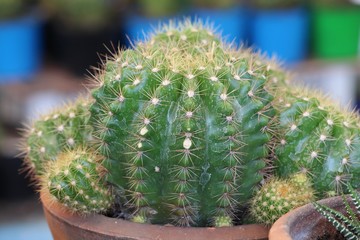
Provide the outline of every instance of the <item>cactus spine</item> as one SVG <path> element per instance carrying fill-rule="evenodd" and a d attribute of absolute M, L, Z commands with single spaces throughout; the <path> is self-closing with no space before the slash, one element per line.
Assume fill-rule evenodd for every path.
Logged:
<path fill-rule="evenodd" d="M 97 213 L 104 212 L 112 206 L 113 198 L 109 190 L 104 184 L 104 180 L 100 177 L 103 173 L 104 169 L 102 169 L 100 160 L 98 156 L 89 150 L 76 149 L 71 151 L 66 152 L 59 154 L 56 162 L 50 162 L 48 172 L 42 176 L 43 190 L 49 192 L 53 196 L 55 200 L 60 202 L 72 211 L 84 214 L 93 212 Z"/>
<path fill-rule="evenodd" d="M 355 208 L 353 209 L 350 205 L 345 196 L 343 194 L 343 200 L 347 214 L 347 216 L 333 209 L 328 207 L 329 206 L 322 205 L 316 202 L 313 204 L 316 210 L 328 220 L 346 239 L 351 240 L 356 240 L 360 238 L 360 193 L 356 191 L 349 185 L 347 185 L 350 195 L 351 200 Z"/>
<path fill-rule="evenodd" d="M 176 28 L 170 24 L 147 41 L 138 43 L 133 50 L 127 50 L 120 53 L 106 63 L 104 71 L 97 77 L 99 87 L 92 91 L 95 102 L 91 107 L 92 119 L 100 150 L 106 157 L 104 164 L 110 170 L 106 179 L 127 197 L 126 207 L 133 211 L 134 219 L 155 223 L 173 223 L 184 226 L 225 225 L 231 225 L 236 209 L 251 197 L 259 182 L 263 180 L 266 164 L 265 159 L 269 153 L 267 145 L 272 135 L 268 132 L 274 113 L 271 104 L 273 97 L 269 83 L 274 74 L 269 65 L 263 62 L 261 58 L 246 51 L 233 49 L 214 36 L 213 32 L 199 24 L 192 24 L 188 22 Z"/>
<path fill-rule="evenodd" d="M 279 142 L 276 148 L 276 154 L 278 159 L 275 162 L 276 168 L 276 174 L 281 177 L 285 177 L 298 172 L 302 172 L 307 173 L 312 180 L 313 186 L 320 196 L 337 194 L 341 192 L 344 184 L 349 183 L 355 188 L 360 187 L 360 141 L 359 118 L 356 114 L 341 110 L 334 104 L 317 93 L 313 93 L 298 89 L 287 93 L 275 103 L 278 107 L 280 114 Z"/>

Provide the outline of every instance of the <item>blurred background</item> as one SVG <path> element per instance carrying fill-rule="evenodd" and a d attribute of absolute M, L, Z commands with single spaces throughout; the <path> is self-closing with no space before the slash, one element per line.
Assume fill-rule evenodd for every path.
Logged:
<path fill-rule="evenodd" d="M 157 28 L 160 22 L 165 22 L 170 19 L 181 19 L 185 16 L 195 19 L 201 18 L 220 30 L 223 37 L 237 45 L 249 46 L 281 61 L 285 67 L 294 71 L 294 80 L 322 90 L 344 105 L 353 108 L 360 108 L 360 0 L 254 0 L 248 1 L 232 0 L 34 0 L 0 0 L 0 192 L 0 239 L 37 239 L 51 239 L 34 186 L 22 171 L 22 159 L 17 157 L 20 134 L 19 128 L 37 116 L 85 91 L 87 80 L 105 56 L 119 48 L 131 47 L 130 40 L 144 39 L 144 33 Z"/>

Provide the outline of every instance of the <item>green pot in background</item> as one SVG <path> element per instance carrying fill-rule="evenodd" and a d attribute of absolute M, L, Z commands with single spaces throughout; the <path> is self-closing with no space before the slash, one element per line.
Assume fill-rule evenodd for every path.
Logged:
<path fill-rule="evenodd" d="M 360 50 L 360 6 L 353 6 L 349 5 L 343 6 L 335 6 L 318 6 L 313 8 L 313 48 L 315 57 L 328 59 L 341 58 L 352 58 L 359 54 Z"/>

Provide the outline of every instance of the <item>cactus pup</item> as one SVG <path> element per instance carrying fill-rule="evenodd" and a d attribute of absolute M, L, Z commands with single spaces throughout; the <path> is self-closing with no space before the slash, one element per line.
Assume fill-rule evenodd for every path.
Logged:
<path fill-rule="evenodd" d="M 305 172 L 311 179 L 313 186 L 319 197 L 341 193 L 345 184 L 350 184 L 355 188 L 360 188 L 360 120 L 357 114 L 349 111 L 343 110 L 331 101 L 321 96 L 321 94 L 302 89 L 288 89 L 281 98 L 277 99 L 274 104 L 279 111 L 279 119 L 280 121 L 278 133 L 279 139 L 276 149 L 276 157 L 275 164 L 276 174 L 281 177 L 285 177 L 298 172 Z"/>
<path fill-rule="evenodd" d="M 262 223 L 267 225 L 271 225 L 279 218 L 286 213 L 295 208 L 311 202 L 315 200 L 314 195 L 314 191 L 312 188 L 309 180 L 305 173 L 299 173 L 294 175 L 293 175 L 286 179 L 279 179 L 274 177 L 262 186 L 251 201 L 250 210 L 251 214 L 256 222 Z"/>
<path fill-rule="evenodd" d="M 52 196 L 54 201 L 58 201 L 70 210 L 82 214 L 93 213 L 105 213 L 113 205 L 113 197 L 110 189 L 106 186 L 104 181 L 101 177 L 106 170 L 101 167 L 101 157 L 95 154 L 90 149 L 75 149 L 70 151 L 66 151 L 58 155 L 56 162 L 48 162 L 48 172 L 41 177 L 43 191 L 49 192 Z"/>
<path fill-rule="evenodd" d="M 91 135 L 91 127 L 87 123 L 91 114 L 88 111 L 90 100 L 84 97 L 80 97 L 73 103 L 69 104 L 57 109 L 35 121 L 32 125 L 25 130 L 25 137 L 21 147 L 26 160 L 26 167 L 32 172 L 35 177 L 43 174 L 48 171 L 44 167 L 48 161 L 55 161 L 58 154 L 67 149 L 74 149 L 90 145 Z"/>

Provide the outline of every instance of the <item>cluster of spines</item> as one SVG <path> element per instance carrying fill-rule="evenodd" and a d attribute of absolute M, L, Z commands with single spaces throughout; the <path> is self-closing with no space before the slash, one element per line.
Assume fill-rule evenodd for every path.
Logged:
<path fill-rule="evenodd" d="M 324 205 L 322 205 L 316 202 L 313 203 L 316 210 L 325 217 L 328 221 L 332 223 L 337 230 L 348 240 L 356 240 L 360 238 L 360 194 L 358 193 L 348 184 L 347 186 L 349 189 L 351 199 L 356 209 L 357 210 L 353 210 L 350 206 L 349 202 L 346 199 L 343 195 L 343 199 L 346 211 L 349 214 L 346 216 L 339 212 Z"/>
<path fill-rule="evenodd" d="M 265 160 L 269 151 L 267 145 L 271 137 L 269 133 L 271 120 L 274 114 L 270 105 L 272 100 L 271 89 L 268 78 L 273 75 L 273 69 L 259 57 L 247 51 L 235 50 L 219 41 L 212 32 L 197 25 L 185 25 L 179 28 L 170 27 L 163 32 L 151 37 L 148 42 L 138 43 L 134 50 L 126 50 L 106 63 L 104 71 L 97 77 L 98 87 L 92 92 L 96 101 L 91 108 L 96 137 L 99 141 L 99 150 L 106 156 L 105 165 L 113 166 L 106 179 L 120 187 L 129 200 L 125 204 L 133 210 L 135 222 L 141 220 L 153 222 L 173 220 L 176 225 L 207 225 L 219 222 L 223 225 L 223 219 L 235 219 L 234 212 L 241 203 L 249 198 L 259 182 L 263 180 L 266 164 Z M 200 203 L 206 200 L 207 206 Z"/>
<path fill-rule="evenodd" d="M 33 123 L 26 131 L 22 148 L 24 156 L 27 161 L 27 167 L 29 170 L 37 175 L 42 175 L 46 170 L 44 167 L 48 161 L 55 161 L 59 153 L 66 149 L 73 149 L 78 147 L 82 147 L 89 144 L 91 139 L 91 128 L 87 123 L 90 116 L 89 110 L 89 100 L 81 96 L 76 102 L 65 106 L 56 110 Z"/>
<path fill-rule="evenodd" d="M 272 225 L 276 220 L 286 213 L 295 208 L 309 203 L 314 200 L 314 193 L 309 180 L 306 176 L 306 174 L 300 173 L 292 176 L 288 179 L 281 179 L 273 178 L 271 179 L 261 187 L 252 200 L 250 206 L 250 211 L 252 216 L 256 222 L 268 225 Z"/>
<path fill-rule="evenodd" d="M 279 135 L 279 139 L 276 152 L 277 158 L 275 162 L 277 175 L 284 177 L 297 172 L 306 172 L 313 180 L 314 188 L 321 196 L 337 194 L 341 193 L 344 184 L 349 183 L 356 188 L 360 186 L 360 150 L 360 142 L 359 117 L 352 113 L 347 111 L 341 110 L 318 93 L 309 93 L 304 90 L 299 90 L 285 94 L 285 97 L 278 99 L 277 103 L 280 114 Z"/>
<path fill-rule="evenodd" d="M 113 197 L 109 188 L 105 186 L 104 179 L 102 179 L 103 172 L 104 170 L 101 165 L 100 158 L 89 149 L 75 149 L 61 154 L 57 156 L 57 161 L 49 163 L 48 168 L 48 172 L 41 177 L 42 187 L 42 191 L 48 192 L 52 195 L 54 200 L 59 202 L 64 205 L 67 209 L 81 214 L 96 213 L 103 213 L 110 209 L 113 203 Z"/>

